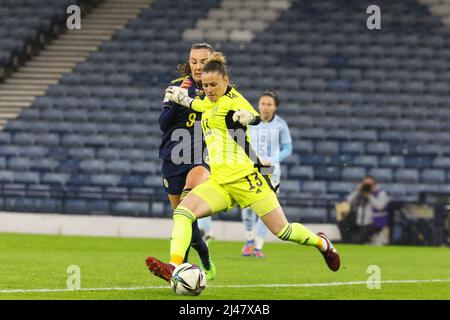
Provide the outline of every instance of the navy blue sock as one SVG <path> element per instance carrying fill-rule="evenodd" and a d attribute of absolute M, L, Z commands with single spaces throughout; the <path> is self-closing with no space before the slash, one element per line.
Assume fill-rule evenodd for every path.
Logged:
<path fill-rule="evenodd" d="M 206 270 L 210 269 L 209 255 L 209 251 L 208 247 L 202 238 L 200 230 L 197 221 L 195 221 L 192 226 L 192 234 L 191 245 L 198 253 L 201 261 Z"/>

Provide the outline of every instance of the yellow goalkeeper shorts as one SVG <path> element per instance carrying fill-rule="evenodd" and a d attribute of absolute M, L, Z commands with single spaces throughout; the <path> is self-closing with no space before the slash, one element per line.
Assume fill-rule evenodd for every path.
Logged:
<path fill-rule="evenodd" d="M 212 214 L 230 210 L 237 204 L 242 208 L 250 206 L 260 218 L 261 217 L 280 206 L 277 196 L 269 184 L 268 180 L 258 172 L 253 173 L 230 183 L 220 184 L 211 175 L 208 180 L 195 188 L 190 192 L 200 197 L 209 204 L 212 210 Z"/>

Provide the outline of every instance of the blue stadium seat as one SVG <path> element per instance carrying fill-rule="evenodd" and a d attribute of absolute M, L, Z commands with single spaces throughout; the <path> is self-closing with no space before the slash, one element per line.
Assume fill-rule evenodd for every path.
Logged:
<path fill-rule="evenodd" d="M 389 143 L 381 142 L 370 142 L 372 143 L 368 143 L 366 149 L 367 153 L 372 154 L 382 155 L 385 154 L 390 154 L 390 149 L 391 151 L 390 145 Z"/>
<path fill-rule="evenodd" d="M 122 174 L 127 174 L 130 172 L 131 168 L 129 161 L 125 160 L 113 160 L 115 161 L 110 161 L 106 163 L 105 167 L 108 172 L 113 174 L 124 175 Z"/>
<path fill-rule="evenodd" d="M 143 175 L 153 174 L 157 173 L 160 169 L 160 164 L 155 164 L 154 162 L 146 161 L 138 161 L 131 163 L 129 166 L 131 172 L 135 174 L 145 174 Z"/>
<path fill-rule="evenodd" d="M 112 205 L 112 213 L 118 215 L 144 216 L 150 215 L 149 204 L 144 202 L 124 201 L 115 201 Z"/>
<path fill-rule="evenodd" d="M 392 170 L 389 168 L 373 168 L 369 170 L 369 175 L 373 176 L 377 181 L 382 182 L 390 182 L 393 180 L 392 177 Z"/>
<path fill-rule="evenodd" d="M 95 174 L 91 175 L 92 184 L 96 186 L 117 186 L 120 180 L 120 176 L 109 174 Z"/>
<path fill-rule="evenodd" d="M 395 142 L 399 142 L 404 140 L 404 133 L 400 131 L 382 131 L 384 132 L 380 132 L 380 136 L 379 137 L 381 141 Z"/>
<path fill-rule="evenodd" d="M 13 182 L 13 172 L 5 170 L 0 170 L 0 182 L 3 183 L 9 183 Z"/>
<path fill-rule="evenodd" d="M 71 213 L 80 214 L 84 214 L 88 213 L 87 202 L 86 200 L 78 199 L 69 199 L 64 203 L 66 212 Z"/>
<path fill-rule="evenodd" d="M 387 167 L 403 167 L 404 165 L 404 160 L 402 156 L 385 156 L 380 159 L 380 166 Z"/>
<path fill-rule="evenodd" d="M 61 145 L 69 147 L 80 147 L 84 146 L 85 142 L 86 139 L 87 141 L 87 137 L 83 135 L 79 134 L 63 134 L 61 140 Z"/>
<path fill-rule="evenodd" d="M 23 119 L 31 120 L 35 120 L 39 119 L 40 115 L 40 113 L 39 109 L 27 108 L 28 109 L 23 109 L 20 113 L 20 117 Z"/>
<path fill-rule="evenodd" d="M 371 155 L 357 155 L 353 160 L 353 164 L 357 166 L 369 168 L 372 167 L 377 167 L 378 165 L 378 160 L 377 156 Z"/>
<path fill-rule="evenodd" d="M 432 164 L 432 160 L 430 157 L 424 156 L 406 156 L 404 157 L 405 161 L 405 167 L 418 168 L 427 168 L 431 166 Z"/>
<path fill-rule="evenodd" d="M 40 112 L 40 118 L 44 120 L 53 121 L 60 121 L 64 119 L 64 113 L 62 110 L 56 109 L 47 109 L 47 110 Z"/>
<path fill-rule="evenodd" d="M 20 148 L 16 146 L 4 145 L 0 145 L 0 156 L 11 157 L 15 157 L 19 155 L 21 150 Z"/>
<path fill-rule="evenodd" d="M 20 151 L 20 154 L 24 156 L 26 156 L 30 158 L 41 158 L 45 157 L 48 153 L 49 149 L 45 147 L 37 146 L 28 146 L 26 147 L 22 147 Z"/>
<path fill-rule="evenodd" d="M 20 197 L 20 198 L 15 199 L 14 204 L 14 209 L 15 211 L 24 212 L 34 212 L 36 211 L 36 207 L 37 199 L 35 198 Z"/>
<path fill-rule="evenodd" d="M 95 157 L 95 149 L 91 148 L 71 148 L 69 151 L 69 153 L 70 157 L 76 160 L 94 159 Z"/>
<path fill-rule="evenodd" d="M 301 188 L 302 192 L 316 194 L 325 194 L 327 191 L 327 187 L 325 182 L 321 181 L 305 181 L 301 183 Z"/>
<path fill-rule="evenodd" d="M 346 181 L 359 181 L 363 179 L 366 175 L 366 169 L 362 167 L 352 167 L 348 168 L 344 168 L 342 171 L 342 179 Z"/>
<path fill-rule="evenodd" d="M 439 168 L 443 168 L 450 169 L 450 157 L 438 157 L 433 160 L 433 167 Z"/>
<path fill-rule="evenodd" d="M 445 183 L 446 181 L 446 174 L 444 170 L 438 169 L 425 169 L 421 172 L 420 176 L 420 180 L 425 183 Z"/>
<path fill-rule="evenodd" d="M 418 145 L 417 145 L 413 143 L 394 143 L 392 144 L 391 145 L 391 154 L 394 155 L 405 155 L 416 154 Z"/>
<path fill-rule="evenodd" d="M 405 183 L 417 183 L 419 180 L 419 174 L 417 170 L 415 169 L 397 169 L 395 172 L 394 177 L 395 175 L 395 181 Z"/>
<path fill-rule="evenodd" d="M 75 125 L 74 123 L 66 122 L 54 122 L 56 123 L 52 123 L 50 126 L 47 124 L 45 124 L 45 128 L 49 127 L 50 131 L 56 133 L 62 134 L 67 133 L 73 133 L 75 130 Z M 38 130 L 41 131 L 43 130 Z"/>
<path fill-rule="evenodd" d="M 300 139 L 323 139 L 324 136 L 325 138 L 325 132 L 324 128 L 311 128 L 306 130 L 300 129 L 299 131 L 299 135 Z"/>
<path fill-rule="evenodd" d="M 365 146 L 363 142 L 352 141 L 350 142 L 343 142 L 341 143 L 340 152 L 347 154 L 360 154 L 364 153 L 365 149 Z"/>
<path fill-rule="evenodd" d="M 113 148 L 130 148 L 140 145 L 138 144 L 140 143 L 136 144 L 136 140 L 133 136 L 125 135 L 121 135 L 117 137 L 116 137 L 110 141 L 109 140 L 109 145 Z M 138 141 L 142 141 L 141 137 L 140 139 L 139 137 Z"/>
<path fill-rule="evenodd" d="M 40 176 L 38 173 L 32 172 L 14 172 L 13 175 L 13 181 L 17 183 L 30 184 L 39 184 L 40 182 Z"/>
<path fill-rule="evenodd" d="M 337 154 L 339 151 L 339 145 L 337 142 L 325 141 L 319 141 L 315 143 L 315 152 L 321 154 Z"/>
<path fill-rule="evenodd" d="M 314 170 L 312 166 L 293 166 L 289 172 L 289 175 L 293 178 L 297 178 L 301 180 L 306 180 L 304 179 L 311 180 L 312 180 L 314 176 Z"/>
<path fill-rule="evenodd" d="M 0 146 L 4 144 L 9 144 L 11 140 L 11 134 L 8 132 L 0 132 Z"/>
<path fill-rule="evenodd" d="M 68 181 L 70 176 L 69 174 L 61 173 L 44 173 L 41 180 L 42 182 L 43 183 L 51 185 L 55 185 L 64 186 L 67 182 Z"/>
<path fill-rule="evenodd" d="M 303 154 L 305 155 L 300 155 L 300 163 L 303 165 L 321 166 L 325 165 L 325 157 L 322 155 L 317 155 L 311 154 L 313 155 Z"/>
<path fill-rule="evenodd" d="M 352 138 L 357 138 L 358 140 L 365 141 L 375 141 L 378 139 L 377 134 L 378 133 L 374 130 L 355 130 L 351 135 Z"/>
<path fill-rule="evenodd" d="M 4 157 L 0 157 L 0 169 L 5 169 L 7 165 L 7 161 L 6 159 L 8 158 Z"/>
<path fill-rule="evenodd" d="M 387 193 L 390 197 L 391 198 L 402 200 L 405 200 L 405 198 L 410 188 L 408 185 L 406 185 L 398 183 L 390 183 L 388 184 L 384 184 L 382 187 Z"/>
<path fill-rule="evenodd" d="M 95 134 L 84 142 L 84 145 L 87 147 L 92 147 L 97 148 L 104 147 L 108 147 L 110 139 L 111 138 L 107 135 L 101 134 Z"/>
<path fill-rule="evenodd" d="M 82 133 L 80 134 L 92 135 L 97 134 L 99 130 L 99 127 L 97 123 L 90 123 L 87 122 L 83 123 L 77 123 L 76 126 L 77 132 Z"/>
<path fill-rule="evenodd" d="M 91 175 L 85 174 L 72 174 L 66 183 L 68 184 L 66 185 L 81 186 L 89 186 L 89 185 L 93 184 Z"/>
<path fill-rule="evenodd" d="M 49 171 L 50 172 L 54 171 L 57 167 L 58 165 L 58 161 L 50 159 L 47 159 L 43 158 L 45 159 L 37 159 L 32 162 L 30 168 L 33 170 L 37 170 L 41 172 Z"/>
<path fill-rule="evenodd" d="M 314 178 L 318 180 L 339 180 L 341 177 L 341 171 L 339 167 L 333 167 L 316 167 L 314 170 Z"/>
<path fill-rule="evenodd" d="M 321 208 L 307 207 L 305 208 L 301 208 L 301 209 L 297 211 L 299 212 L 298 216 L 301 222 L 306 223 L 325 223 L 327 220 L 327 214 L 328 216 L 327 208 Z"/>
<path fill-rule="evenodd" d="M 147 151 L 142 150 L 138 149 L 122 149 L 120 153 L 121 158 L 123 159 L 127 159 L 137 161 L 142 161 L 147 159 L 149 152 Z"/>
<path fill-rule="evenodd" d="M 88 173 L 103 173 L 105 170 L 105 164 L 102 160 L 98 160 L 94 159 L 96 160 L 87 160 L 81 161 L 79 166 L 82 171 Z"/>
<path fill-rule="evenodd" d="M 102 187 L 87 185 L 83 185 L 79 184 L 81 185 L 75 185 L 67 186 L 68 191 L 69 189 L 69 195 L 71 191 L 75 191 L 77 196 L 81 198 L 88 199 L 100 199 L 103 197 L 102 192 Z"/>
<path fill-rule="evenodd" d="M 59 137 L 57 134 L 49 133 L 40 133 L 42 134 L 35 135 L 34 138 L 34 142 L 37 144 L 45 146 L 55 146 L 59 145 L 60 141 Z"/>
<path fill-rule="evenodd" d="M 118 186 L 122 186 L 132 188 L 136 188 L 143 187 L 144 185 L 144 181 L 145 177 L 141 175 L 124 175 L 126 176 L 122 176 L 121 180 L 119 181 Z"/>
<path fill-rule="evenodd" d="M 119 159 L 121 154 L 120 149 L 112 148 L 99 148 L 97 152 L 97 157 L 101 159 L 111 160 L 114 159 Z"/>
<path fill-rule="evenodd" d="M 110 214 L 110 201 L 104 200 L 99 200 L 101 199 L 97 200 L 91 200 L 87 201 L 84 208 L 91 214 L 99 215 L 103 215 Z"/>
<path fill-rule="evenodd" d="M 336 193 L 344 195 L 347 195 L 351 193 L 356 187 L 355 183 L 351 182 L 331 181 L 328 188 L 328 191 L 332 193 Z"/>
<path fill-rule="evenodd" d="M 349 140 L 354 136 L 351 130 L 345 129 L 334 129 L 336 130 L 331 130 L 326 132 L 324 135 L 327 139 L 340 140 Z"/>
<path fill-rule="evenodd" d="M 293 149 L 301 154 L 304 153 L 312 153 L 313 151 L 313 142 L 309 140 L 302 140 L 298 141 L 294 141 L 293 144 Z"/>
<path fill-rule="evenodd" d="M 405 140 L 410 141 L 415 143 L 419 143 L 438 142 L 440 141 L 435 133 L 419 131 L 413 131 L 411 132 L 405 133 Z M 445 136 L 444 140 L 448 139 Z"/>
<path fill-rule="evenodd" d="M 96 122 L 102 122 L 107 123 L 111 121 L 112 119 L 112 115 L 110 112 L 106 111 L 94 111 L 88 115 L 89 117 L 89 121 Z"/>

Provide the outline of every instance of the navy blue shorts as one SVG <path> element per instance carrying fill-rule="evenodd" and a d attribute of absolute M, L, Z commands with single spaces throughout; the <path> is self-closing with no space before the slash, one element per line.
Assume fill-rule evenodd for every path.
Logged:
<path fill-rule="evenodd" d="M 171 195 L 181 195 L 186 183 L 186 179 L 188 174 L 190 170 L 197 166 L 204 166 L 209 172 L 210 168 L 207 163 L 195 164 L 184 165 L 186 164 L 176 165 L 171 162 L 172 161 L 163 160 L 162 169 L 162 180 L 165 192 Z"/>

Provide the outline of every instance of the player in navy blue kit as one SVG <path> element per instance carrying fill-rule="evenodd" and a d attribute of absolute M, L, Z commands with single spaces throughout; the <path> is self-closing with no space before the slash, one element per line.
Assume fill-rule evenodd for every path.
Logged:
<path fill-rule="evenodd" d="M 204 153 L 206 146 L 202 135 L 201 124 L 201 114 L 188 109 L 166 99 L 159 119 L 160 128 L 163 133 L 161 144 L 159 150 L 159 156 L 162 160 L 162 175 L 164 188 L 168 196 L 173 210 L 193 188 L 207 180 L 209 175 L 209 167 L 204 158 Z M 183 76 L 172 81 L 171 86 L 180 86 L 187 89 L 191 98 L 204 98 L 201 82 L 201 74 L 210 54 L 213 50 L 209 44 L 199 43 L 191 47 L 189 58 L 187 63 L 179 65 L 178 69 Z M 207 244 L 203 240 L 196 221 L 193 225 L 191 245 L 198 253 L 208 280 L 214 279 L 216 272 L 213 262 L 211 261 Z M 184 257 L 187 263 L 188 251 Z"/>

